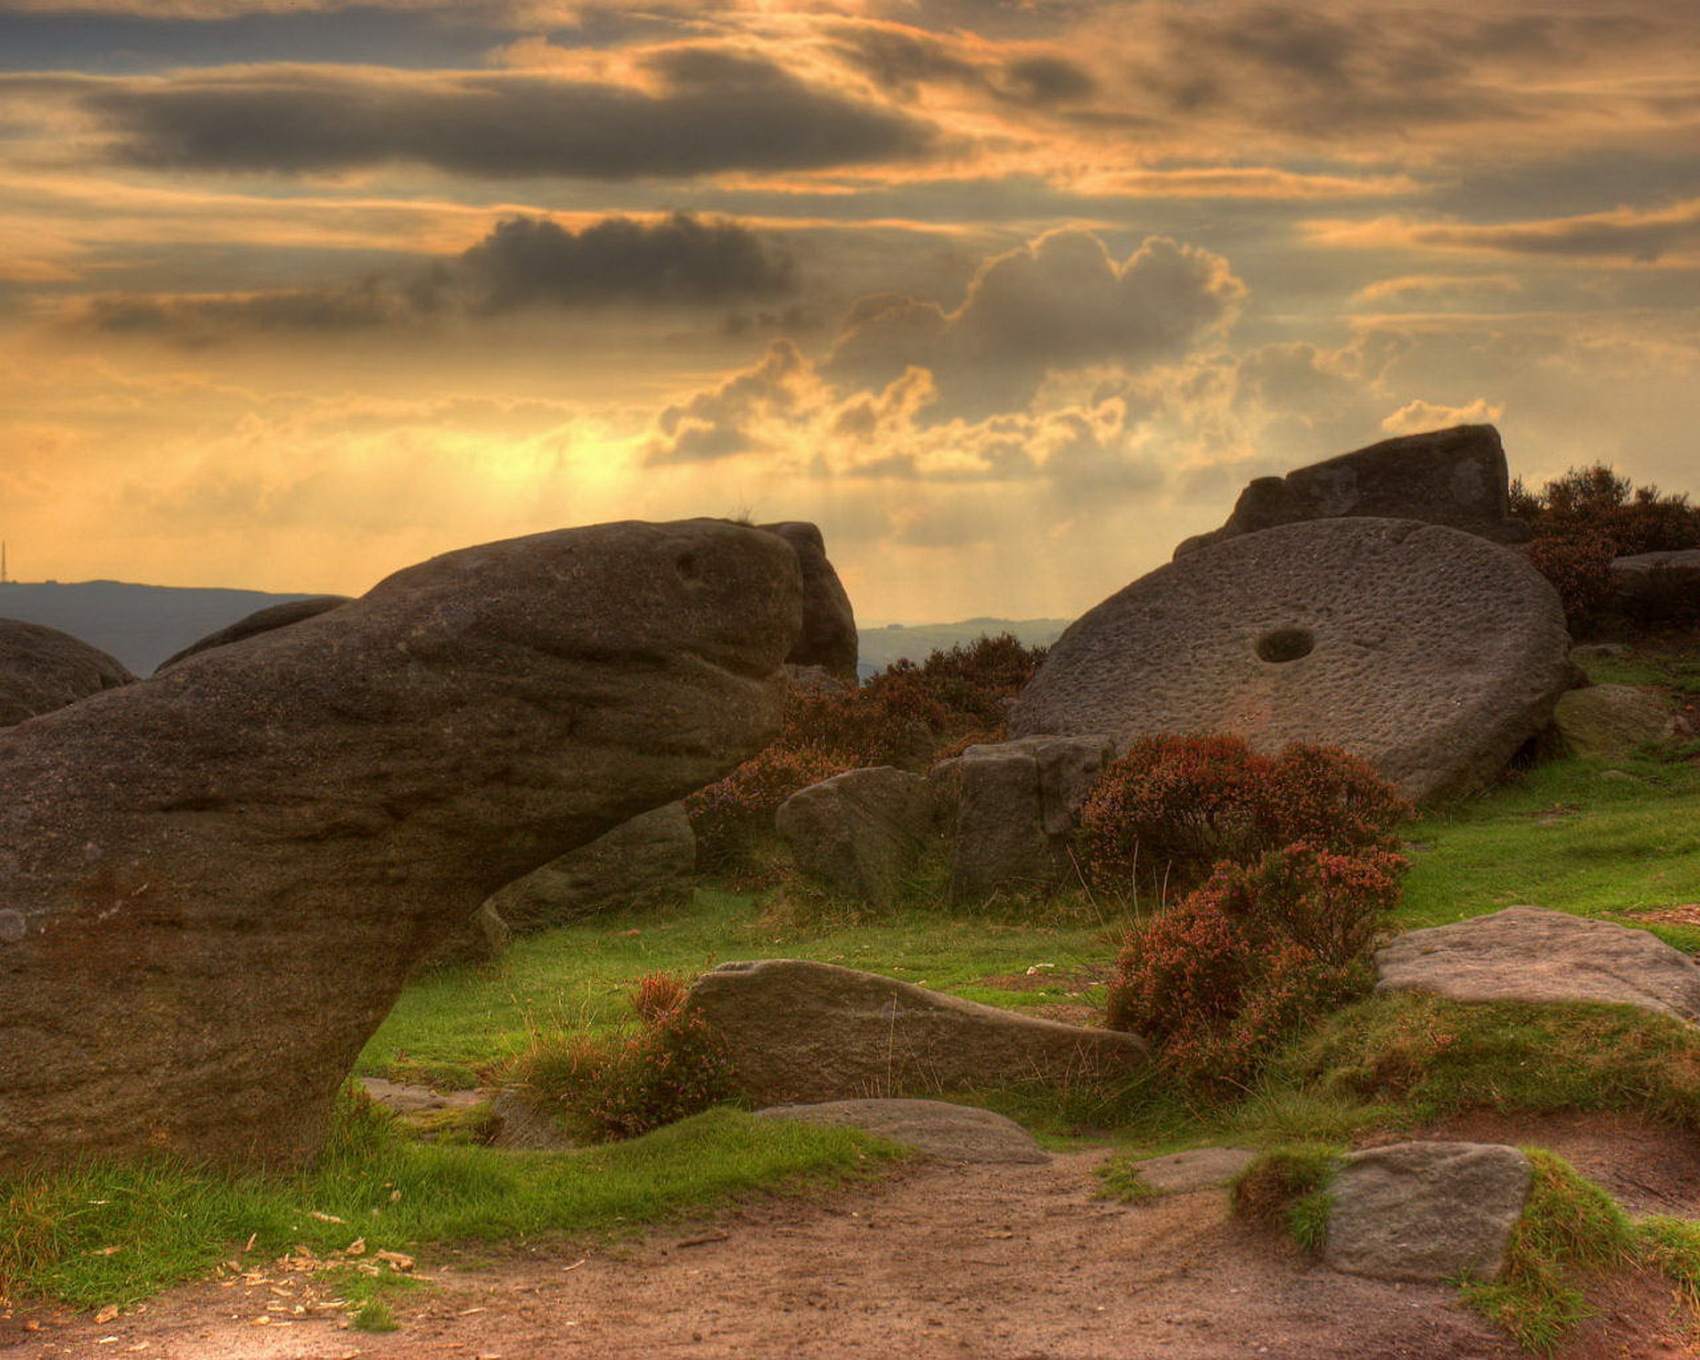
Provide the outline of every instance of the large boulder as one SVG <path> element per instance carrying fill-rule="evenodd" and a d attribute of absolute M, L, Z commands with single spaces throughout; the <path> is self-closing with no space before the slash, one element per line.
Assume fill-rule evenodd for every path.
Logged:
<path fill-rule="evenodd" d="M 10 726 L 63 707 L 104 690 L 130 684 L 136 679 L 122 663 L 104 652 L 58 630 L 40 624 L 0 618 L 0 727 Z"/>
<path fill-rule="evenodd" d="M 1510 516 L 1508 468 L 1499 433 L 1491 425 L 1467 425 L 1391 439 L 1288 472 L 1285 476 L 1253 479 L 1241 494 L 1228 521 L 1221 528 L 1183 541 L 1174 552 L 1176 557 L 1225 539 L 1299 521 L 1340 517 L 1378 517 L 1408 519 L 1446 525 L 1501 542 L 1522 542 L 1531 535 L 1528 527 Z"/>
<path fill-rule="evenodd" d="M 164 660 L 155 670 L 157 674 L 200 652 L 236 642 L 280 628 L 300 623 L 348 603 L 351 597 L 339 595 L 322 595 L 287 601 L 258 610 L 227 626 L 205 636 Z"/>
<path fill-rule="evenodd" d="M 1553 724 L 1564 751 L 1579 755 L 1617 756 L 1628 754 L 1644 743 L 1667 740 L 1678 733 L 1678 719 L 1662 692 L 1654 688 L 1620 684 L 1602 684 L 1569 691 L 1560 697 L 1553 714 Z"/>
<path fill-rule="evenodd" d="M 531 932 L 572 923 L 605 910 L 634 906 L 660 906 L 685 901 L 690 895 L 696 857 L 696 837 L 683 805 L 677 802 L 646 812 L 499 890 L 486 904 L 497 917 L 515 932 Z"/>
<path fill-rule="evenodd" d="M 1693 623 L 1700 618 L 1700 547 L 1689 549 L 1646 553 L 1616 558 L 1610 565 L 1610 608 L 1640 625 Z"/>
<path fill-rule="evenodd" d="M 819 666 L 832 675 L 851 684 L 856 684 L 859 641 L 851 601 L 826 554 L 821 530 L 813 523 L 792 521 L 759 526 L 763 531 L 776 535 L 790 545 L 796 554 L 802 577 L 803 616 L 801 634 L 786 662 L 797 667 Z"/>
<path fill-rule="evenodd" d="M 1257 749 L 1275 751 L 1294 741 L 1340 747 L 1365 759 L 1416 800 L 1465 792 L 1493 778 L 1523 742 L 1541 730 L 1572 678 L 1562 608 L 1552 588 L 1519 554 L 1455 529 L 1405 520 L 1340 518 L 1293 524 L 1223 541 L 1159 568 L 1094 608 L 1065 632 L 1011 710 L 1012 736 L 1107 733 L 1123 748 L 1142 736 L 1207 731 L 1241 734 Z"/>
<path fill-rule="evenodd" d="M 929 776 L 943 791 L 950 831 L 950 900 L 965 905 L 980 903 L 998 894 L 1022 895 L 1047 891 L 1066 881 L 1072 866 L 1067 852 L 1079 807 L 1116 751 L 1112 740 L 1098 733 L 1079 736 L 1029 738 L 970 746 L 960 756 L 936 766 Z"/>
<path fill-rule="evenodd" d="M 1691 1022 L 1700 1022 L 1700 967 L 1690 957 L 1643 930 L 1530 906 L 1517 906 L 1444 926 L 1404 932 L 1376 953 L 1377 992 L 1420 991 L 1464 1002 L 1599 1002 L 1631 1005 Z"/>
<path fill-rule="evenodd" d="M 934 799 L 926 778 L 887 766 L 854 769 L 805 788 L 790 796 L 778 809 L 774 821 L 798 868 L 839 894 L 881 907 L 896 901 L 931 836 L 934 824 Z"/>
<path fill-rule="evenodd" d="M 926 1096 L 961 1088 L 986 1089 L 1032 1080 L 1062 1083 L 1134 1071 L 1144 1064 L 1149 1048 L 1138 1036 L 1014 1014 L 855 969 L 798 960 L 772 959 L 722 964 L 696 980 L 686 1003 L 724 1038 L 741 1081 L 752 1098 L 762 1103 L 814 1102 L 865 1097 Z"/>
<path fill-rule="evenodd" d="M 1511 1234 L 1522 1214 L 1533 1177 L 1528 1157 L 1512 1146 L 1435 1141 L 1402 1143 L 1349 1154 L 1329 1187 L 1331 1203 L 1324 1252 L 1325 1263 L 1337 1270 L 1378 1279 L 1429 1282 L 1467 1278 L 1491 1281 L 1501 1273 Z"/>
<path fill-rule="evenodd" d="M 664 525 L 623 523 L 554 532 L 457 551 L 396 573 L 360 599 L 311 622 L 190 657 L 165 675 L 96 696 L 0 736 L 0 1010 L 9 1040 L 0 1052 L 0 1176 L 29 1163 L 154 1152 L 240 1163 L 295 1163 L 319 1146 L 336 1090 L 420 958 L 465 922 L 493 890 L 633 816 L 716 780 L 771 739 L 780 724 L 782 663 L 799 629 L 800 589 L 795 556 L 773 536 L 714 520 Z"/>

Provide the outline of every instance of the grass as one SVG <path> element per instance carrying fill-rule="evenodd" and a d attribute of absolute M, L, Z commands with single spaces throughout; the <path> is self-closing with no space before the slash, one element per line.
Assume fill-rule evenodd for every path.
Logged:
<path fill-rule="evenodd" d="M 1325 1143 L 1302 1143 L 1268 1149 L 1260 1154 L 1234 1180 L 1229 1194 L 1234 1213 L 1250 1221 L 1283 1229 L 1307 1252 L 1314 1255 L 1323 1249 L 1331 1203 L 1329 1186 L 1339 1168 L 1343 1148 Z"/>
<path fill-rule="evenodd" d="M 1526 1350 L 1548 1355 L 1592 1312 L 1583 1287 L 1590 1272 L 1631 1264 L 1638 1256 L 1637 1234 L 1627 1215 L 1608 1194 L 1582 1177 L 1560 1158 L 1538 1149 L 1525 1148 L 1533 1174 L 1529 1197 L 1507 1249 L 1504 1268 L 1493 1282 L 1465 1281 L 1459 1286 L 1465 1303 L 1506 1330 Z"/>
<path fill-rule="evenodd" d="M 779 1121 L 756 1121 L 734 1110 L 716 1110 L 629 1142 L 570 1153 L 500 1153 L 480 1147 L 445 1146 L 404 1139 L 381 1114 L 350 1101 L 340 1110 L 331 1145 L 314 1170 L 292 1177 L 243 1177 L 167 1162 L 125 1165 L 97 1164 L 5 1185 L 0 1203 L 0 1294 L 9 1299 L 42 1296 L 83 1307 L 134 1303 L 173 1283 L 208 1275 L 226 1261 L 261 1262 L 302 1249 L 328 1260 L 360 1240 L 368 1252 L 410 1253 L 432 1243 L 612 1232 L 717 1209 L 755 1193 L 798 1193 L 875 1174 L 900 1154 L 893 1146 L 855 1131 Z"/>

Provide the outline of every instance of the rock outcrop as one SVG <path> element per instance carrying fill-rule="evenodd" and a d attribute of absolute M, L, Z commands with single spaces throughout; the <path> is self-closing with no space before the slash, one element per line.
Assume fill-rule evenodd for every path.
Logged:
<path fill-rule="evenodd" d="M 682 804 L 674 802 L 638 816 L 501 889 L 485 905 L 514 932 L 526 933 L 572 923 L 599 912 L 625 906 L 662 906 L 689 898 L 696 857 L 696 836 Z"/>
<path fill-rule="evenodd" d="M 294 625 L 349 603 L 350 597 L 338 595 L 322 595 L 287 601 L 258 610 L 231 624 L 203 637 L 164 660 L 154 671 L 159 674 L 193 655 L 283 627 Z"/>
<path fill-rule="evenodd" d="M 1700 619 L 1700 546 L 1692 549 L 1656 552 L 1620 557 L 1611 562 L 1609 608 L 1638 625 L 1690 624 Z"/>
<path fill-rule="evenodd" d="M 1541 730 L 1572 678 L 1562 609 L 1553 588 L 1518 554 L 1460 530 L 1406 520 L 1337 518 L 1288 525 L 1223 541 L 1153 571 L 1090 611 L 1062 636 L 1011 711 L 1012 736 L 1104 733 L 1124 748 L 1140 736 L 1208 731 L 1240 734 L 1264 751 L 1302 742 L 1340 747 L 1367 760 L 1416 800 L 1470 791 L 1495 776 L 1524 741 Z"/>
<path fill-rule="evenodd" d="M 800 870 L 839 894 L 878 906 L 891 905 L 898 897 L 930 838 L 934 823 L 934 798 L 926 778 L 887 766 L 851 770 L 805 788 L 790 796 L 777 810 L 774 823 Z"/>
<path fill-rule="evenodd" d="M 1511 1234 L 1524 1209 L 1532 1179 L 1530 1160 L 1515 1147 L 1439 1141 L 1402 1143 L 1349 1154 L 1329 1187 L 1331 1202 L 1323 1260 L 1335 1270 L 1379 1279 L 1430 1282 L 1468 1278 L 1491 1281 L 1501 1272 Z"/>
<path fill-rule="evenodd" d="M 686 1003 L 724 1037 L 741 1081 L 753 1099 L 765 1103 L 811 1102 L 870 1097 L 932 1095 L 960 1088 L 996 1088 L 1028 1081 L 1064 1082 L 1134 1071 L 1144 1064 L 1149 1048 L 1138 1036 L 1014 1014 L 866 972 L 815 962 L 774 959 L 723 964 L 698 978 Z"/>
<path fill-rule="evenodd" d="M 115 658 L 65 633 L 40 624 L 0 618 L 0 727 L 10 726 L 66 706 L 101 691 L 133 683 L 136 677 Z"/>
<path fill-rule="evenodd" d="M 797 667 L 820 666 L 832 675 L 853 685 L 857 682 L 858 637 L 851 600 L 826 555 L 822 533 L 816 525 L 806 522 L 781 522 L 757 527 L 786 541 L 796 554 L 802 577 L 802 627 L 798 641 L 786 662 Z"/>
<path fill-rule="evenodd" d="M 99 695 L 0 736 L 0 1010 L 9 1038 L 0 1053 L 0 1171 L 89 1154 L 165 1153 L 244 1164 L 297 1162 L 319 1146 L 336 1089 L 417 962 L 498 887 L 627 820 L 717 779 L 768 741 L 778 728 L 783 686 L 777 675 L 799 629 L 800 591 L 795 555 L 773 536 L 716 520 L 663 525 L 623 523 L 548 533 L 456 551 L 394 574 L 363 597 L 311 622 L 191 657 L 162 676 Z"/>
<path fill-rule="evenodd" d="M 1032 738 L 971 746 L 960 756 L 939 764 L 928 776 L 941 788 L 949 822 L 951 867 L 950 898 L 956 904 L 976 905 L 1000 893 L 1021 895 L 1051 890 L 1066 881 L 1071 868 L 1067 850 L 1079 807 L 1115 751 L 1113 740 L 1100 734 Z"/>
<path fill-rule="evenodd" d="M 1490 425 L 1470 425 L 1394 438 L 1274 477 L 1255 478 L 1242 492 L 1228 521 L 1220 529 L 1182 541 L 1173 554 L 1177 557 L 1225 539 L 1299 521 L 1341 517 L 1386 517 L 1446 525 L 1501 542 L 1522 542 L 1530 536 L 1529 528 L 1510 516 L 1508 467 L 1498 431 Z"/>
<path fill-rule="evenodd" d="M 1376 953 L 1377 992 L 1422 991 L 1459 1001 L 1588 1002 L 1627 1004 L 1692 1022 L 1700 1022 L 1700 964 L 1646 931 L 1531 906 L 1518 906 L 1440 927 L 1404 932 Z"/>

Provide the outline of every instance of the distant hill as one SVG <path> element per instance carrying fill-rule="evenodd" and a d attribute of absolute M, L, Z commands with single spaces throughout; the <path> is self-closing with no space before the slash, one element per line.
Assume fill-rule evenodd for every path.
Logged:
<path fill-rule="evenodd" d="M 0 616 L 50 626 L 113 655 L 138 676 L 148 676 L 161 661 L 204 636 L 262 608 L 308 596 L 216 588 L 175 588 L 101 580 L 78 583 L 0 583 Z"/>
<path fill-rule="evenodd" d="M 952 623 L 905 625 L 897 624 L 859 630 L 859 674 L 865 678 L 904 658 L 919 663 L 934 651 L 972 642 L 980 637 L 1009 633 L 1028 646 L 1050 645 L 1073 621 L 1066 619 L 1041 619 L 1015 620 L 981 617 Z"/>
<path fill-rule="evenodd" d="M 103 580 L 79 583 L 0 583 L 0 616 L 54 627 L 113 655 L 139 676 L 148 676 L 161 661 L 204 636 L 264 607 L 309 596 L 232 589 L 163 587 Z M 1072 620 L 976 618 L 950 623 L 883 626 L 859 630 L 859 673 L 866 678 L 901 658 L 922 662 L 930 653 L 973 641 L 982 636 L 1010 632 L 1027 645 L 1049 645 Z"/>

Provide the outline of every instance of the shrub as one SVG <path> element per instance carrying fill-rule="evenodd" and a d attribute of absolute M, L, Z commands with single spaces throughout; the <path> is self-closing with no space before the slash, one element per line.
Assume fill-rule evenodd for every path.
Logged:
<path fill-rule="evenodd" d="M 1532 526 L 1537 536 L 1528 551 L 1531 562 L 1557 589 L 1572 629 L 1584 629 L 1597 621 L 1610 595 L 1610 561 L 1617 556 L 1700 547 L 1700 507 L 1689 505 L 1687 494 L 1662 494 L 1656 485 L 1635 488 L 1630 479 L 1604 464 L 1573 468 L 1532 494 L 1518 479 L 1511 486 L 1511 511 Z"/>
<path fill-rule="evenodd" d="M 1243 1086 L 1282 1044 L 1319 1017 L 1367 991 L 1373 977 L 1370 956 L 1398 901 L 1397 877 L 1405 861 L 1385 850 L 1365 849 L 1347 855 L 1303 842 L 1266 855 L 1254 867 L 1222 865 L 1204 886 L 1133 934 L 1121 955 L 1109 990 L 1108 1025 L 1141 1034 L 1153 1042 L 1160 1065 L 1200 1091 Z"/>
<path fill-rule="evenodd" d="M 1365 762 L 1335 749 L 1296 744 L 1274 757 L 1259 754 L 1238 736 L 1196 734 L 1143 738 L 1109 766 L 1078 812 L 1077 857 L 1093 887 L 1110 890 L 1143 889 L 1171 899 L 1197 887 L 1220 861 L 1247 864 L 1299 840 L 1330 850 L 1393 849 L 1392 827 L 1413 815 L 1408 801 Z"/>
<path fill-rule="evenodd" d="M 932 653 L 921 665 L 903 659 L 859 689 L 794 689 L 787 700 L 781 733 L 775 742 L 722 780 L 690 796 L 685 802 L 698 838 L 701 868 L 751 879 L 761 876 L 760 848 L 771 841 L 773 814 L 793 792 L 852 768 L 889 764 L 908 768 L 925 767 L 954 746 L 1002 738 L 1008 701 L 1020 690 L 1044 656 L 1044 649 L 1028 648 L 1008 633 Z"/>
<path fill-rule="evenodd" d="M 635 1137 L 735 1098 L 738 1093 L 734 1067 L 723 1043 L 704 1019 L 684 1006 L 687 990 L 682 978 L 654 972 L 641 978 L 628 997 L 641 1023 L 635 1032 L 609 1039 L 580 1035 L 557 1035 L 539 1039 L 516 1064 L 520 1083 L 541 1107 L 557 1115 L 570 1134 L 586 1141 L 599 1142 Z"/>

